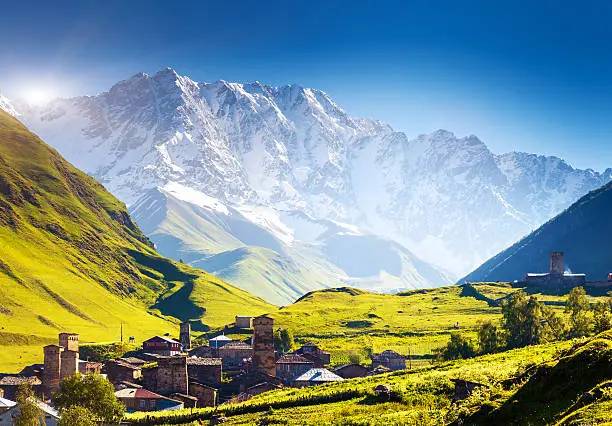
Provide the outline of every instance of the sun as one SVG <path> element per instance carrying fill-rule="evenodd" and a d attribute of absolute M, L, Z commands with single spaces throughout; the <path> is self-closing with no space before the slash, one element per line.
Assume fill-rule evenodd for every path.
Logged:
<path fill-rule="evenodd" d="M 58 96 L 53 90 L 43 87 L 31 87 L 33 88 L 28 88 L 23 91 L 21 98 L 29 104 L 34 105 L 42 105 L 47 103 Z"/>

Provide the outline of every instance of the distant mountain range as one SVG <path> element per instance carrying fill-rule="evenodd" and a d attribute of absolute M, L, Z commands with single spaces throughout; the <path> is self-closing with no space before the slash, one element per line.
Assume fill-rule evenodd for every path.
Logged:
<path fill-rule="evenodd" d="M 198 83 L 167 68 L 152 76 L 141 73 L 119 83 L 100 95 L 57 100 L 39 108 L 16 102 L 12 105 L 31 129 L 42 136 L 72 162 L 103 183 L 114 194 L 127 203 L 135 219 L 164 255 L 209 269 L 239 286 L 278 303 L 287 303 L 310 289 L 347 284 L 382 291 L 447 284 L 548 220 L 584 194 L 611 181 L 612 171 L 576 170 L 559 158 L 520 153 L 494 155 L 475 135 L 461 138 L 443 130 L 411 139 L 381 121 L 351 117 L 324 92 L 295 85 L 275 87 L 257 83 Z M 266 279 L 254 271 L 267 271 Z"/>
<path fill-rule="evenodd" d="M 612 221 L 609 214 L 612 209 L 612 183 L 607 185 L 586 195 L 566 210 L 520 241 L 491 259 L 465 277 L 462 281 L 506 281 L 521 280 L 527 272 L 549 272 L 549 253 L 553 251 L 564 251 L 566 269 L 575 273 L 587 273 L 587 281 L 606 281 L 608 276 L 612 271 L 612 250 L 609 245 L 612 240 Z"/>

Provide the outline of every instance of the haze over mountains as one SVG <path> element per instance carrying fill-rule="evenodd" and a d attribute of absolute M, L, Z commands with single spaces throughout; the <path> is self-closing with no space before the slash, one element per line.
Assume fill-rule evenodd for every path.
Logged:
<path fill-rule="evenodd" d="M 74 164 L 96 178 L 129 206 L 134 218 L 162 254 L 200 267 L 278 304 L 290 301 L 312 289 L 343 284 L 383 290 L 448 284 L 542 224 L 589 191 L 608 183 L 612 177 L 612 171 L 576 170 L 559 158 L 522 153 L 494 154 L 476 136 L 460 137 L 443 130 L 411 139 L 381 121 L 351 117 L 324 92 L 293 85 L 275 87 L 252 83 L 197 83 L 167 68 L 152 76 L 140 73 L 95 96 L 61 99 L 36 108 L 16 101 L 13 105 L 23 121 Z"/>

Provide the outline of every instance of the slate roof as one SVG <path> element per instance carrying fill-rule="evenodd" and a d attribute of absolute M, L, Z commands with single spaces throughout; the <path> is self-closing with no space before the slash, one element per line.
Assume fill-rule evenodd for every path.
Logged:
<path fill-rule="evenodd" d="M 208 366 L 222 365 L 222 359 L 220 358 L 212 358 L 192 357 L 188 357 L 187 360 L 187 365 L 210 365 Z"/>
<path fill-rule="evenodd" d="M 181 343 L 176 340 L 168 337 L 162 336 L 155 336 L 143 342 L 144 343 L 155 341 L 164 341 L 170 343 L 179 344 Z"/>
<path fill-rule="evenodd" d="M 282 356 L 275 362 L 278 364 L 313 364 L 313 362 L 298 354 L 287 354 Z"/>
<path fill-rule="evenodd" d="M 29 377 L 13 376 L 8 375 L 0 378 L 0 386 L 18 386 L 25 382 L 29 382 L 33 386 L 41 385 L 42 384 L 41 380 L 37 377 L 33 376 Z"/>
<path fill-rule="evenodd" d="M 240 341 L 230 341 L 224 345 L 219 348 L 220 352 L 221 350 L 234 349 L 253 349 L 252 346 L 244 342 Z"/>
<path fill-rule="evenodd" d="M 149 399 L 167 399 L 163 396 L 155 393 L 145 389 L 141 388 L 125 388 L 127 389 L 122 389 L 115 392 L 115 396 L 119 398 L 128 398 Z"/>
<path fill-rule="evenodd" d="M 343 378 L 328 370 L 324 368 L 314 368 L 301 375 L 294 379 L 295 382 L 307 382 L 320 383 L 341 381 L 345 380 Z"/>
<path fill-rule="evenodd" d="M 405 359 L 405 357 L 394 351 L 390 350 L 386 350 L 378 354 L 372 356 L 372 360 L 383 361 L 383 360 L 396 359 Z"/>

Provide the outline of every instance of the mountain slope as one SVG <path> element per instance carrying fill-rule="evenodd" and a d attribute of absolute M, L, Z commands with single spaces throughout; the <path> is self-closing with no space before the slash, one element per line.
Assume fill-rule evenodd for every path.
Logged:
<path fill-rule="evenodd" d="M 500 253 L 466 276 L 462 281 L 506 281 L 521 280 L 526 272 L 549 272 L 549 253 L 553 251 L 565 251 L 566 268 L 576 273 L 586 273 L 589 281 L 605 281 L 612 270 L 612 256 L 610 256 L 609 242 L 612 238 L 612 223 L 609 218 L 609 212 L 612 207 L 612 184 L 608 184 L 583 197 L 563 212 L 526 237 Z"/>
<path fill-rule="evenodd" d="M 271 305 L 208 274 L 160 257 L 129 216 L 124 204 L 117 200 L 92 178 L 77 170 L 7 113 L 0 112 L 0 334 L 8 336 L 25 332 L 45 338 L 66 330 L 80 333 L 84 341 L 118 340 L 121 322 L 126 333 L 142 340 L 154 333 L 176 332 L 177 318 L 201 320 L 203 326 L 218 326 L 232 321 L 237 312 L 263 313 L 274 309 Z M 168 302 L 170 295 L 177 286 L 189 287 L 172 303 Z"/>
<path fill-rule="evenodd" d="M 610 181 L 612 170 L 601 173 L 573 168 L 559 158 L 520 153 L 495 155 L 476 136 L 460 137 L 443 130 L 411 139 L 381 121 L 351 117 L 323 91 L 292 85 L 276 87 L 253 83 L 245 84 L 224 82 L 198 83 L 167 68 L 151 76 L 141 73 L 117 84 L 108 91 L 95 96 L 56 100 L 43 107 L 16 104 L 28 126 L 48 139 L 63 155 L 103 183 L 131 207 L 152 189 L 178 183 L 228 207 L 255 210 L 261 207 L 278 212 L 298 212 L 313 219 L 345 223 L 367 234 L 394 241 L 426 262 L 463 274 L 558 213 L 585 193 Z M 429 286 L 446 284 L 427 280 Z"/>

